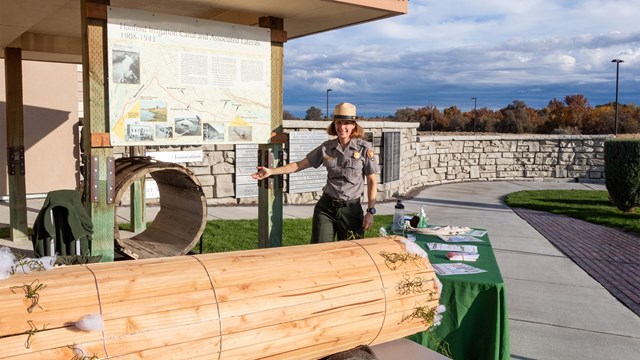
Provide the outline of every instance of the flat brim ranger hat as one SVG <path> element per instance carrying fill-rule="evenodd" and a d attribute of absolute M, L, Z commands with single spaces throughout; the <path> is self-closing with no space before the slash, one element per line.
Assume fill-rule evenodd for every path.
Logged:
<path fill-rule="evenodd" d="M 336 105 L 334 109 L 333 120 L 345 120 L 356 121 L 357 118 L 356 113 L 356 106 L 350 103 L 343 102 Z"/>

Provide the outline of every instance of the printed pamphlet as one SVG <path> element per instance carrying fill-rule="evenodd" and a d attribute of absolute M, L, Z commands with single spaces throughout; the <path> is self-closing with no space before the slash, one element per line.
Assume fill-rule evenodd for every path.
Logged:
<path fill-rule="evenodd" d="M 470 253 L 477 253 L 477 247 L 474 245 L 454 245 L 450 244 L 432 243 L 427 243 L 429 250 L 436 251 L 450 251 Z"/>
<path fill-rule="evenodd" d="M 437 275 L 459 275 L 474 274 L 479 273 L 486 272 L 486 270 L 480 269 L 469 265 L 464 263 L 446 263 L 442 264 L 432 264 L 432 265 Z"/>
<path fill-rule="evenodd" d="M 467 235 L 458 235 L 448 236 L 438 235 L 439 238 L 447 242 L 453 243 L 466 242 L 482 242 L 484 241 L 473 236 Z"/>
<path fill-rule="evenodd" d="M 467 232 L 459 235 L 466 235 L 476 237 L 483 237 L 487 232 L 486 230 L 472 229 Z"/>
<path fill-rule="evenodd" d="M 446 256 L 449 260 L 456 261 L 467 261 L 474 262 L 479 258 L 479 254 L 475 253 L 455 252 L 448 252 Z"/>

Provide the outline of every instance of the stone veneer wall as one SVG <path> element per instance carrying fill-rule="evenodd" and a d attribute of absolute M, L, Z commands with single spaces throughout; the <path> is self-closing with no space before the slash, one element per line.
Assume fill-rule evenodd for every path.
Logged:
<path fill-rule="evenodd" d="M 382 201 L 406 194 L 424 186 L 463 181 L 506 181 L 510 180 L 604 182 L 604 140 L 613 135 L 516 135 L 512 134 L 492 135 L 433 135 L 426 133 L 417 134 L 417 123 L 381 122 L 360 121 L 366 132 L 373 132 L 375 149 L 379 160 L 383 132 L 401 132 L 400 180 L 378 184 L 378 200 Z M 235 153 L 233 145 L 205 145 L 201 146 L 186 146 L 148 147 L 148 151 L 204 150 L 203 161 L 184 164 L 198 177 L 209 205 L 256 204 L 257 197 L 235 199 L 234 194 Z M 285 132 L 300 131 L 325 131 L 328 121 L 315 121 L 285 120 L 282 125 Z M 299 194 L 284 194 L 284 203 L 289 204 L 314 203 L 322 194 L 315 192 Z M 122 154 L 125 148 L 118 148 L 115 152 Z"/>
<path fill-rule="evenodd" d="M 417 187 L 459 181 L 496 181 L 519 180 L 546 181 L 604 182 L 604 140 L 613 135 L 517 135 L 513 134 L 493 135 L 435 136 L 422 134 L 417 136 L 411 150 L 410 169 L 404 173 L 409 179 L 404 178 L 398 189 L 401 194 Z"/>

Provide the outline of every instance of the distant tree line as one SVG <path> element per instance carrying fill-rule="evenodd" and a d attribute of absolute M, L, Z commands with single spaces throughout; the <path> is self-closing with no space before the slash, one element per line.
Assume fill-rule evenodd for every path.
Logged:
<path fill-rule="evenodd" d="M 441 110 L 436 107 L 425 106 L 417 109 L 411 108 L 398 109 L 394 115 L 390 115 L 384 118 L 367 118 L 368 121 L 382 120 L 386 121 L 419 122 L 418 131 L 458 132 L 515 133 L 561 134 L 607 134 L 615 132 L 615 102 L 592 107 L 585 96 L 581 94 L 566 96 L 563 102 L 554 98 L 543 109 L 535 109 L 526 105 L 525 101 L 515 100 L 504 108 L 497 110 L 492 110 L 485 107 L 463 112 L 455 105 L 445 109 Z M 619 104 L 618 111 L 618 133 L 640 133 L 640 106 L 633 104 Z M 306 113 L 305 120 L 319 120 L 323 118 L 322 110 L 313 105 Z M 283 119 L 296 119 L 291 113 L 285 110 L 283 114 Z"/>

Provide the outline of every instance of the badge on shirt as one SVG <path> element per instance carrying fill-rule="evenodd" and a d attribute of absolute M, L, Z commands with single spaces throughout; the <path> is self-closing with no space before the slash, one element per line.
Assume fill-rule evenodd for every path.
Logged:
<path fill-rule="evenodd" d="M 371 159 L 372 157 L 373 159 L 374 153 L 373 149 L 369 149 L 368 151 L 367 149 L 367 157 Z"/>
<path fill-rule="evenodd" d="M 356 151 L 353 153 L 353 157 L 356 159 L 359 159 L 360 157 L 360 152 Z"/>
<path fill-rule="evenodd" d="M 324 160 L 329 161 L 333 160 L 334 158 L 328 155 L 325 155 L 324 158 Z"/>

